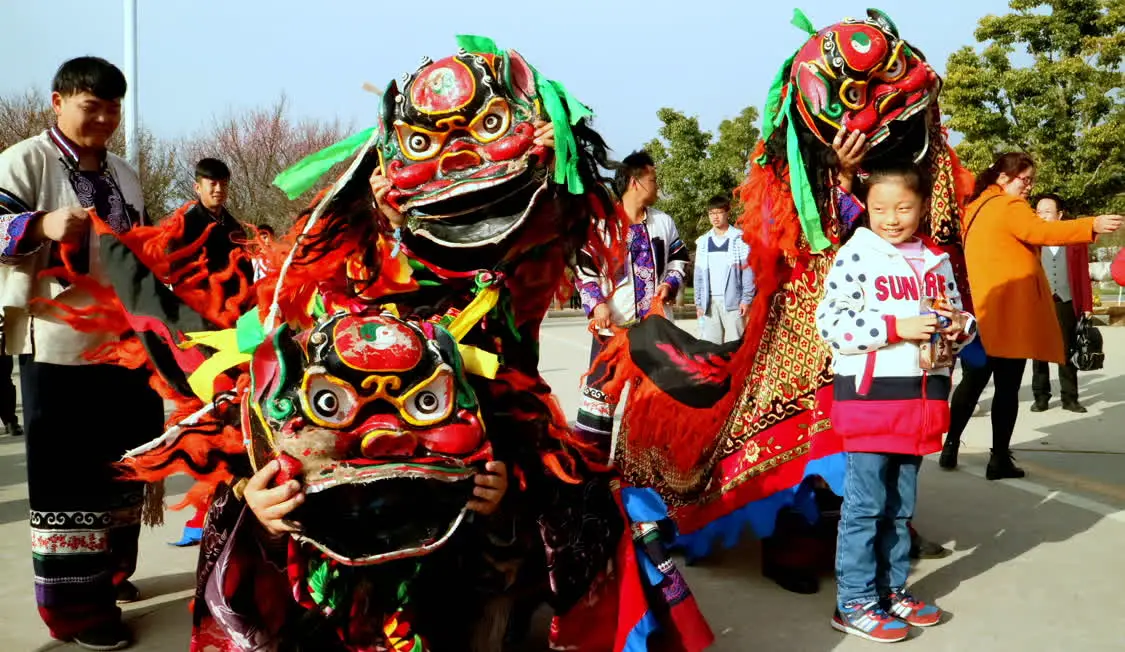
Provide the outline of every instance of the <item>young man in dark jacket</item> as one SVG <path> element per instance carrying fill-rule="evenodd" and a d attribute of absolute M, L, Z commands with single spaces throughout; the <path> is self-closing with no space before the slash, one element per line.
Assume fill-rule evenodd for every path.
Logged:
<path fill-rule="evenodd" d="M 206 256 L 208 270 L 212 275 L 229 268 L 231 254 L 245 246 L 246 235 L 242 224 L 232 216 L 225 206 L 230 185 L 231 171 L 223 161 L 215 158 L 203 158 L 196 165 L 194 187 L 198 200 L 184 215 L 184 230 L 180 246 L 192 243 L 199 239 L 209 225 L 215 224 L 201 250 Z M 238 271 L 251 283 L 255 277 L 252 262 L 246 258 L 238 263 Z M 239 278 L 235 276 L 223 284 L 223 294 L 228 297 L 233 296 L 239 292 Z"/>

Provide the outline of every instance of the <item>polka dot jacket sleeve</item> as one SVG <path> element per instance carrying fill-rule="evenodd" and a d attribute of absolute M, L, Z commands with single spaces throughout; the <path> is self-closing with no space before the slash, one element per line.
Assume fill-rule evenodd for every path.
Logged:
<path fill-rule="evenodd" d="M 825 296 L 818 306 L 816 323 L 819 334 L 828 343 L 834 354 L 861 355 L 885 346 L 894 338 L 887 321 L 872 298 L 868 297 L 863 286 L 867 279 L 865 271 L 858 265 L 850 264 L 852 254 L 846 246 L 840 251 L 827 279 Z"/>

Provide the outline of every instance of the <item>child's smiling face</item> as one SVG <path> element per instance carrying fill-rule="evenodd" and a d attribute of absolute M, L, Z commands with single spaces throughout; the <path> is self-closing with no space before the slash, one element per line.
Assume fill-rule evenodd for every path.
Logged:
<path fill-rule="evenodd" d="M 868 192 L 867 205 L 870 228 L 884 240 L 893 244 L 900 244 L 911 239 L 918 227 L 923 210 L 923 198 L 900 179 L 888 179 L 871 186 Z"/>

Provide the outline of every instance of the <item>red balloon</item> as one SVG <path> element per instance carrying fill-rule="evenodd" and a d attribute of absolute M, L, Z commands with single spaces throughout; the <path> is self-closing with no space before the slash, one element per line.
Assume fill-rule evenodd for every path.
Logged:
<path fill-rule="evenodd" d="M 1125 248 L 1122 248 L 1116 256 L 1111 264 L 1110 270 L 1113 280 L 1122 286 L 1125 286 Z"/>

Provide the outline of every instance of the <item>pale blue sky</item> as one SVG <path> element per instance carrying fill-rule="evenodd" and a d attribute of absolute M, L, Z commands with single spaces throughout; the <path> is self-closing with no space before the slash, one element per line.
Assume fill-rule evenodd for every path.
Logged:
<path fill-rule="evenodd" d="M 800 6 L 818 28 L 849 15 L 862 15 L 868 4 L 814 0 L 763 3 L 744 0 L 589 0 L 517 2 L 318 0 L 139 0 L 139 77 L 137 84 L 142 121 L 160 136 L 179 137 L 201 129 L 214 115 L 270 102 L 285 91 L 295 117 L 340 117 L 362 129 L 374 118 L 376 97 L 360 89 L 365 80 L 381 85 L 415 67 L 424 54 L 436 59 L 454 52 L 456 32 L 491 36 L 500 47 L 517 49 L 544 74 L 563 83 L 598 114 L 597 126 L 620 157 L 655 136 L 657 108 L 668 105 L 698 116 L 709 130 L 750 103 L 760 107 L 777 66 L 804 41 L 804 35 L 788 23 L 794 6 Z M 9 58 L 0 70 L 0 93 L 47 87 L 58 64 L 73 56 L 95 54 L 120 64 L 123 57 L 123 3 L 119 0 L 0 0 L 0 17 Z M 873 4 L 889 13 L 905 37 L 921 49 L 940 72 L 951 50 L 973 42 L 972 33 L 981 15 L 1006 12 L 1007 0 L 883 1 Z"/>

